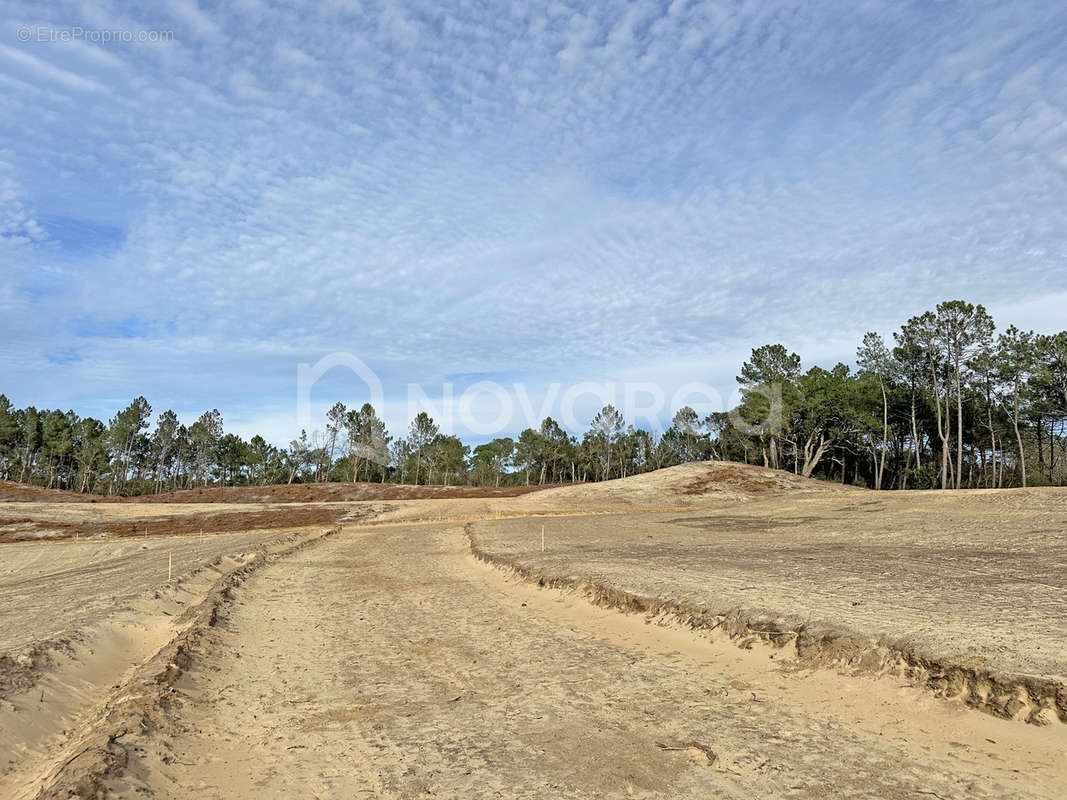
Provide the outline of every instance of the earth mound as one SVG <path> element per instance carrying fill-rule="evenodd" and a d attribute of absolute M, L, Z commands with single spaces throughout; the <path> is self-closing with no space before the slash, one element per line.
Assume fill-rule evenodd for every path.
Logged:
<path fill-rule="evenodd" d="M 518 505 L 565 504 L 578 508 L 607 505 L 633 506 L 648 509 L 693 505 L 707 499 L 740 502 L 792 492 L 863 491 L 856 488 L 799 476 L 789 472 L 733 462 L 707 461 L 689 463 L 619 479 L 594 483 L 576 484 L 547 490 L 531 497 L 517 500 Z"/>

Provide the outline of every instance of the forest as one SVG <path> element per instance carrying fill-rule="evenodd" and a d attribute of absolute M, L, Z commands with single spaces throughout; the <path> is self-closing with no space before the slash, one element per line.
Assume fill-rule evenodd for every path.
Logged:
<path fill-rule="evenodd" d="M 552 417 L 512 438 L 503 437 L 472 447 L 441 431 L 427 412 L 419 413 L 401 435 L 391 435 L 371 404 L 350 408 L 339 401 L 328 411 L 324 433 L 304 433 L 281 448 L 256 435 L 247 440 L 225 431 L 221 414 L 211 409 L 187 426 L 169 409 L 152 420 L 153 408 L 140 396 L 106 422 L 69 411 L 15 407 L 0 394 L 0 478 L 86 493 L 131 496 L 201 486 L 337 481 L 495 485 L 594 481 L 627 476 L 695 460 L 734 460 L 877 489 L 992 488 L 1067 484 L 1067 330 L 1046 335 L 1009 326 L 999 333 L 984 306 L 948 300 L 906 322 L 890 339 L 868 332 L 857 348 L 855 366 L 803 367 L 801 357 L 779 343 L 755 347 L 737 375 L 742 400 L 736 409 L 701 416 L 688 406 L 675 411 L 671 425 L 660 434 L 631 426 L 616 407 L 605 405 L 580 437 L 567 432 Z"/>

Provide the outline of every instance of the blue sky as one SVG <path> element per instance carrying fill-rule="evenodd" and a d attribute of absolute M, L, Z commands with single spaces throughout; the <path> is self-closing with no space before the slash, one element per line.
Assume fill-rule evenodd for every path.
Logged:
<path fill-rule="evenodd" d="M 1047 330 L 1067 328 L 1067 5 L 1050 2 L 635 2 L 629 3 L 329 2 L 14 3 L 0 0 L 0 387 L 17 405 L 60 406 L 106 416 L 138 393 L 187 417 L 218 406 L 231 429 L 286 440 L 296 432 L 296 368 L 337 350 L 356 354 L 383 378 L 391 427 L 402 426 L 408 381 L 438 394 L 443 380 L 522 382 L 534 398 L 553 382 L 648 380 L 668 389 L 699 379 L 730 393 L 740 361 L 754 345 L 780 340 L 813 364 L 848 360 L 866 329 L 889 330 L 940 300 L 957 297 L 985 303 L 999 322 Z M 360 383 L 335 370 L 315 388 L 314 405 L 365 400 Z M 76 28 L 128 33 L 131 41 L 56 40 Z M 171 42 L 137 40 L 171 30 Z"/>

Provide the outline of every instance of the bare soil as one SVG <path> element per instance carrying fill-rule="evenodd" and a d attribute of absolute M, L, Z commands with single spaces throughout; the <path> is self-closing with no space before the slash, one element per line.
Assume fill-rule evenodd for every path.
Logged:
<path fill-rule="evenodd" d="M 175 537 L 170 536 L 134 537 L 115 540 L 50 543 L 27 543 L 0 547 L 0 700 L 10 695 L 13 688 L 24 688 L 29 670 L 49 661 L 52 651 L 67 652 L 73 644 L 86 638 L 83 634 L 120 612 L 128 611 L 141 599 L 190 578 L 200 570 L 212 568 L 224 558 L 242 559 L 262 545 L 294 531 L 290 529 L 272 532 L 254 531 Z M 168 574 L 175 580 L 169 585 Z"/>
<path fill-rule="evenodd" d="M 477 498 L 512 497 L 553 487 L 553 484 L 524 486 L 487 487 L 422 485 L 418 486 L 387 483 L 352 482 L 338 483 L 321 483 L 236 487 L 203 487 L 149 495 L 125 497 L 81 494 L 0 480 L 0 502 L 73 503 L 195 503 L 257 504 L 366 501 L 371 500 Z"/>
<path fill-rule="evenodd" d="M 1067 778 L 1065 587 L 1067 490 L 878 494 L 743 465 L 693 464 L 619 481 L 558 487 L 516 496 L 447 496 L 326 502 L 102 503 L 22 502 L 0 509 L 12 526 L 91 526 L 80 539 L 0 544 L 0 673 L 8 676 L 6 699 L 0 699 L 0 796 L 9 797 L 604 797 L 1060 797 Z M 165 551 L 182 565 L 180 586 L 161 579 Z M 247 523 L 242 532 L 198 533 Z M 130 535 L 146 521 L 159 533 Z"/>
<path fill-rule="evenodd" d="M 4 480 L 0 480 L 0 502 L 107 502 L 116 501 L 118 498 L 107 498 L 95 495 L 77 493 L 63 490 L 47 489 L 32 485 Z"/>
<path fill-rule="evenodd" d="M 1048 731 L 938 703 L 910 686 L 782 669 L 767 649 L 740 650 L 732 644 L 701 642 L 685 631 L 661 628 L 561 595 L 506 581 L 502 575 L 471 561 L 459 526 L 415 526 L 365 534 L 355 529 L 257 574 L 235 594 L 235 602 L 191 656 L 190 669 L 175 682 L 166 711 L 149 711 L 150 731 L 122 737 L 127 767 L 105 784 L 110 797 L 290 797 L 642 797 L 953 798 L 1056 797 L 1067 774 L 1062 763 L 1063 729 Z"/>
<path fill-rule="evenodd" d="M 24 500 L 0 505 L 0 543 L 83 538 L 114 538 L 168 535 L 198 535 L 201 530 L 210 533 L 253 530 L 270 530 L 306 526 L 328 525 L 345 518 L 373 517 L 394 508 L 393 504 L 367 501 L 351 503 L 329 502 L 297 502 L 259 503 L 250 502 L 143 502 L 79 503 Z M 441 499 L 403 502 L 431 503 L 446 502 Z"/>
<path fill-rule="evenodd" d="M 480 553 L 493 562 L 515 567 L 532 580 L 586 592 L 607 603 L 647 613 L 680 616 L 695 628 L 722 628 L 741 640 L 755 636 L 804 652 L 810 664 L 829 663 L 872 672 L 893 672 L 926 683 L 938 693 L 1007 716 L 1043 723 L 1067 719 L 1067 490 L 1033 489 L 1002 492 L 786 494 L 722 510 L 529 520 L 517 519 L 476 523 L 471 527 Z M 540 551 L 541 525 L 546 529 L 547 550 Z"/>
<path fill-rule="evenodd" d="M 225 511 L 210 510 L 191 514 L 122 515 L 104 515 L 100 518 L 70 521 L 28 516 L 16 517 L 0 517 L 0 543 L 53 539 L 143 537 L 148 533 L 154 536 L 197 535 L 202 530 L 212 533 L 252 530 L 269 530 L 332 524 L 350 513 L 345 506 L 333 504 L 301 505 L 286 504 L 277 506 Z"/>

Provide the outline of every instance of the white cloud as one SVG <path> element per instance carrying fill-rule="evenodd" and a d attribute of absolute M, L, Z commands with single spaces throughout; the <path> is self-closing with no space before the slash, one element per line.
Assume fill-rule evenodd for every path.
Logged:
<path fill-rule="evenodd" d="M 42 78 L 48 81 L 59 84 L 71 90 L 82 92 L 97 92 L 105 94 L 111 93 L 107 87 L 94 79 L 84 77 L 57 67 L 47 61 L 15 48 L 0 43 L 0 56 L 32 78 Z"/>
<path fill-rule="evenodd" d="M 215 43 L 223 42 L 226 38 L 217 20 L 200 8 L 197 0 L 167 0 L 166 6 L 177 20 L 184 24 L 188 31 L 200 38 Z"/>
<path fill-rule="evenodd" d="M 171 2 L 170 17 L 149 20 L 102 1 L 80 15 L 97 27 L 176 28 L 176 42 L 87 48 L 0 45 L 0 79 L 12 111 L 0 122 L 15 199 L 4 200 L 0 259 L 18 247 L 17 288 L 4 291 L 2 335 L 29 354 L 3 366 L 27 403 L 77 405 L 144 391 L 156 404 L 234 409 L 246 423 L 283 427 L 296 365 L 337 349 L 355 352 L 402 387 L 408 380 L 431 384 L 452 373 L 498 373 L 542 383 L 643 370 L 674 382 L 695 371 L 728 384 L 749 347 L 780 339 L 811 361 L 847 359 L 865 329 L 884 330 L 947 297 L 963 296 L 1007 315 L 1039 307 L 1062 274 L 1067 163 L 1065 20 L 1040 3 L 980 8 L 963 17 L 944 7 L 873 3 L 846 10 L 799 3 L 637 4 L 595 1 L 579 8 L 375 2 L 261 7 L 253 25 L 242 9 Z M 83 361 L 41 368 L 46 353 L 80 345 Z M 52 22 L 78 15 L 61 5 Z M 29 4 L 10 18 L 33 18 Z"/>

